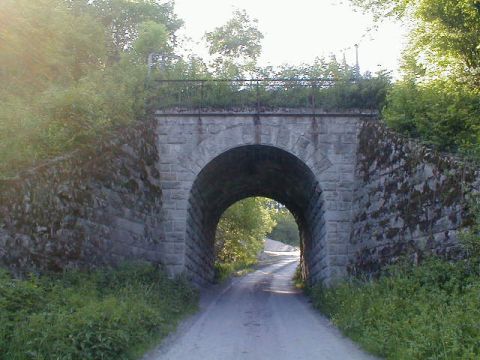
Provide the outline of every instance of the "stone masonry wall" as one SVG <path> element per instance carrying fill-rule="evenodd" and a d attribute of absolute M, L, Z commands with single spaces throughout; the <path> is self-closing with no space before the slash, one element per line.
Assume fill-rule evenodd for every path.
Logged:
<path fill-rule="evenodd" d="M 57 159 L 20 175 L 15 179 L 0 181 L 0 264 L 20 273 L 31 270 L 59 270 L 72 267 L 88 267 L 98 265 L 115 264 L 123 260 L 144 259 L 158 263 L 162 261 L 162 233 L 160 225 L 161 217 L 161 190 L 159 186 L 159 172 L 156 168 L 158 154 L 153 122 L 146 122 L 117 133 L 116 137 L 100 144 L 94 149 L 78 151 L 66 157 Z"/>
<path fill-rule="evenodd" d="M 457 240 L 458 230 L 470 221 L 465 194 L 480 191 L 479 174 L 456 158 L 441 155 L 425 147 L 394 134 L 369 116 L 358 114 L 272 114 L 268 116 L 212 114 L 208 116 L 157 113 L 155 118 L 119 132 L 93 149 L 79 151 L 21 174 L 15 179 L 0 181 L 0 264 L 19 273 L 32 270 L 60 270 L 65 268 L 115 264 L 123 260 L 139 259 L 163 264 L 172 276 L 184 273 L 199 284 L 213 276 L 213 236 L 219 216 L 230 204 L 247 196 L 259 195 L 274 198 L 286 204 L 296 214 L 302 234 L 305 265 L 311 281 L 331 281 L 351 273 L 373 273 L 405 253 L 420 258 L 431 253 L 453 258 L 460 256 Z"/>
<path fill-rule="evenodd" d="M 255 115 L 256 114 L 214 112 L 207 114 L 157 111 L 159 163 L 164 213 L 165 240 L 169 245 L 168 266 L 175 274 L 186 272 L 189 277 L 200 282 L 211 278 L 213 248 L 210 218 L 235 201 L 247 196 L 269 196 L 297 209 L 296 215 L 304 220 L 300 229 L 310 241 L 305 247 L 304 256 L 311 280 L 327 282 L 345 275 L 348 259 L 351 228 L 358 132 L 361 123 L 371 120 L 374 114 L 357 112 L 304 114 L 284 109 L 275 113 Z M 225 155 L 231 154 L 241 151 L 236 161 L 226 161 L 217 172 L 211 172 L 210 164 Z M 257 147 L 258 160 L 267 159 L 262 167 L 257 166 L 259 161 L 254 161 L 242 171 L 241 165 L 248 156 L 249 150 Z M 289 154 L 299 166 L 278 167 L 280 154 Z M 311 186 L 299 186 L 306 175 L 300 170 L 303 166 L 312 174 Z M 211 173 L 204 185 L 197 189 L 195 185 L 200 174 Z M 240 184 L 233 179 L 242 179 Z M 315 183 L 319 184 L 312 193 Z"/>
<path fill-rule="evenodd" d="M 468 165 L 453 157 L 440 154 L 411 140 L 407 140 L 387 129 L 379 122 L 365 122 L 360 131 L 356 173 L 357 181 L 354 199 L 354 222 L 350 241 L 352 250 L 349 271 L 355 273 L 374 273 L 386 264 L 393 262 L 400 256 L 409 255 L 417 259 L 429 254 L 434 254 L 454 259 L 460 255 L 457 239 L 458 230 L 469 222 L 467 194 L 479 190 L 478 174 Z"/>

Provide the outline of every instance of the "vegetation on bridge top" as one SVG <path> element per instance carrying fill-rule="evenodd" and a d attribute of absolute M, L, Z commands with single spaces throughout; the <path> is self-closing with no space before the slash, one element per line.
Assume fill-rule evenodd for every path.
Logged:
<path fill-rule="evenodd" d="M 146 104 L 163 109 L 178 106 L 225 108 L 251 107 L 256 108 L 295 107 L 334 109 L 368 108 L 382 110 L 385 121 L 395 129 L 449 151 L 477 152 L 480 133 L 479 68 L 479 1 L 425 0 L 417 2 L 398 0 L 351 0 L 355 4 L 379 17 L 390 16 L 412 21 L 414 25 L 403 61 L 403 78 L 392 84 L 388 73 L 359 74 L 357 68 L 335 59 L 318 59 L 313 63 L 299 66 L 259 67 L 256 62 L 261 52 L 262 35 L 255 20 L 244 11 L 236 10 L 231 20 L 204 36 L 212 59 L 207 61 L 196 56 L 178 41 L 177 32 L 182 25 L 171 2 L 115 0 L 42 0 L 33 2 L 25 0 L 4 0 L 0 5 L 2 23 L 0 89 L 0 177 L 8 177 L 43 160 L 85 146 L 113 133 L 115 129 L 146 117 Z M 173 79 L 241 79 L 245 78 L 284 79 L 292 81 L 271 83 L 208 82 L 192 84 L 164 82 Z M 162 54 L 153 63 L 151 78 L 164 81 L 147 83 L 147 56 L 153 52 Z M 335 82 L 309 82 L 305 80 L 331 78 Z"/>
<path fill-rule="evenodd" d="M 317 103 L 325 107 L 365 107 L 381 109 L 389 84 L 389 76 L 385 74 L 357 76 L 355 82 L 346 81 L 355 75 L 353 67 L 335 60 L 318 59 L 314 64 L 296 67 L 286 66 L 279 69 L 261 68 L 256 65 L 262 36 L 255 21 L 242 11 L 236 11 L 231 21 L 211 32 L 207 37 L 212 59 L 209 63 L 193 55 L 179 56 L 189 50 L 181 47 L 176 34 L 182 23 L 175 14 L 172 2 L 163 4 L 150 0 L 135 1 L 121 0 L 42 0 L 33 2 L 26 0 L 5 0 L 0 3 L 0 17 L 2 24 L 0 90 L 0 178 L 13 176 L 21 170 L 35 165 L 47 159 L 93 144 L 107 136 L 115 136 L 115 130 L 146 117 L 148 104 L 163 108 L 173 106 L 179 101 L 201 102 L 207 106 L 219 107 L 257 104 L 257 90 L 236 84 L 218 83 L 205 83 L 203 99 L 189 87 L 163 83 L 159 89 L 147 82 L 147 58 L 151 52 L 160 52 L 163 58 L 153 64 L 152 79 L 222 79 L 259 78 L 332 78 L 336 80 L 335 85 L 325 89 L 320 86 L 312 93 L 310 88 L 291 83 L 287 86 L 260 86 L 259 105 L 278 106 L 311 106 L 314 92 Z"/>
<path fill-rule="evenodd" d="M 211 79 L 199 80 L 156 80 L 152 87 L 152 94 L 158 95 L 151 98 L 150 106 L 157 110 L 173 110 L 178 109 L 194 111 L 223 110 L 266 112 L 278 109 L 303 109 L 310 112 L 315 111 L 332 110 L 345 111 L 356 109 L 378 111 L 383 107 L 387 91 L 390 85 L 390 78 L 384 74 L 376 76 L 367 75 L 356 77 L 352 70 L 346 67 L 338 70 L 338 74 L 333 78 L 282 78 L 280 73 L 278 78 L 246 80 Z"/>

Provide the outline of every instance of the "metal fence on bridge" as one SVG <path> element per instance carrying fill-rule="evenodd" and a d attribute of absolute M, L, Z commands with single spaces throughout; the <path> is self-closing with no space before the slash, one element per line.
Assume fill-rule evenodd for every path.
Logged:
<path fill-rule="evenodd" d="M 369 110 L 372 114 L 379 108 L 382 86 L 376 78 L 370 79 L 234 79 L 218 79 L 182 80 L 178 79 L 160 80 L 154 80 L 151 84 L 150 108 L 157 109 L 157 113 L 170 114 L 184 113 L 207 114 L 220 111 L 250 114 L 266 114 L 288 108 L 290 113 L 305 114 L 327 111 L 339 110 L 346 112 L 353 110 Z"/>

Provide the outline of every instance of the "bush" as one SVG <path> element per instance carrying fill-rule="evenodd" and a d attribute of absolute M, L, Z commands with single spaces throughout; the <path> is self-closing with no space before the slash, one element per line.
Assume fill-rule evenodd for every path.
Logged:
<path fill-rule="evenodd" d="M 215 251 L 217 261 L 221 263 L 238 264 L 252 264 L 256 262 L 258 255 L 263 248 L 265 236 L 271 231 L 275 223 L 272 217 L 272 211 L 268 207 L 269 199 L 257 197 L 251 197 L 237 202 L 226 210 L 218 223 L 215 240 Z"/>
<path fill-rule="evenodd" d="M 267 237 L 294 246 L 300 246 L 300 238 L 298 226 L 295 219 L 291 213 L 285 208 L 278 210 L 273 216 L 276 225 Z"/>
<path fill-rule="evenodd" d="M 0 273 L 0 358 L 17 359 L 130 359 L 141 354 L 153 341 L 157 341 L 175 328 L 176 323 L 184 316 L 196 308 L 197 293 L 183 280 L 170 281 L 163 272 L 148 264 L 138 263 L 124 265 L 117 269 L 100 270 L 91 272 L 70 271 L 62 275 L 51 275 L 19 280 L 14 279 L 5 272 Z"/>
<path fill-rule="evenodd" d="M 406 264 L 390 267 L 378 280 L 364 282 L 353 280 L 328 288 L 317 286 L 313 288 L 311 294 L 314 306 L 330 317 L 335 324 L 347 335 L 358 342 L 367 350 L 389 359 L 472 359 L 480 357 L 480 274 L 476 272 L 465 262 L 451 263 L 437 259 L 429 259 L 419 266 Z"/>
<path fill-rule="evenodd" d="M 410 80 L 404 80 L 396 83 L 388 94 L 387 99 L 387 105 L 383 112 L 384 119 L 389 126 L 409 136 L 418 138 L 424 142 L 435 146 L 441 150 L 456 152 L 457 151 L 472 153 L 478 152 L 479 142 L 479 95 L 477 90 L 473 90 L 464 85 L 460 85 L 448 80 L 437 80 L 418 84 Z"/>

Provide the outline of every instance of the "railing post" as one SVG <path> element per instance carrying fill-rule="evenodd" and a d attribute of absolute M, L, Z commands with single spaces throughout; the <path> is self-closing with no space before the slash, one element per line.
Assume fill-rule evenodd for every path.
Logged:
<path fill-rule="evenodd" d="M 199 113 L 201 113 L 203 108 L 204 102 L 204 80 L 202 80 L 200 84 L 200 100 L 199 109 Z"/>
<path fill-rule="evenodd" d="M 260 111 L 260 106 L 259 89 L 259 80 L 256 80 L 256 107 L 257 115 L 259 115 Z"/>
<path fill-rule="evenodd" d="M 316 84 L 315 80 L 312 80 L 311 84 L 312 92 L 312 112 L 315 117 L 316 101 L 316 97 L 315 92 L 316 88 Z"/>

